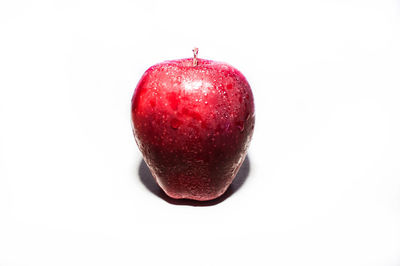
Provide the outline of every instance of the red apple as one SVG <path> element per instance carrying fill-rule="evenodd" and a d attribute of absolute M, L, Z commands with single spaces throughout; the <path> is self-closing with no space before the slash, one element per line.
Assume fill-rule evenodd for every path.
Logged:
<path fill-rule="evenodd" d="M 194 58 L 169 61 L 157 64 L 151 67 L 144 73 L 135 90 L 132 100 L 132 112 L 133 130 L 136 141 L 150 170 L 156 181 L 166 194 L 173 198 L 185 198 L 203 201 L 210 200 L 218 197 L 224 193 L 232 182 L 245 158 L 246 154 L 253 132 L 255 120 L 253 96 L 249 84 L 244 76 L 237 70 L 228 64 L 196 58 L 197 50 Z"/>

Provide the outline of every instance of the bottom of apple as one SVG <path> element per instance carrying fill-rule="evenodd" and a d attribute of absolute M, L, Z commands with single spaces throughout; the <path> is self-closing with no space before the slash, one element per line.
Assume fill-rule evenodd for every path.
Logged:
<path fill-rule="evenodd" d="M 210 201 L 218 198 L 223 195 L 226 191 L 228 189 L 226 189 L 221 192 L 217 194 L 211 195 L 192 195 L 176 193 L 172 193 L 165 190 L 163 190 L 166 194 L 168 196 L 174 199 L 185 199 L 199 201 Z"/>
<path fill-rule="evenodd" d="M 228 160 L 218 164 L 222 167 L 218 167 L 207 165 L 198 165 L 192 164 L 191 167 L 186 166 L 191 162 L 186 162 L 186 164 L 174 165 L 167 167 L 155 167 L 151 162 L 149 168 L 149 169 L 154 179 L 158 185 L 168 197 L 175 199 L 185 199 L 199 201 L 210 201 L 218 198 L 224 194 L 232 183 L 236 176 L 244 160 L 242 156 L 238 159 Z"/>
<path fill-rule="evenodd" d="M 231 184 L 235 176 L 224 177 L 211 175 L 207 178 L 203 179 L 196 176 L 192 176 L 184 174 L 182 179 L 178 175 L 173 178 L 165 178 L 155 177 L 155 181 L 159 186 L 165 193 L 168 197 L 175 199 L 185 199 L 199 201 L 208 201 L 213 200 L 223 195 Z"/>
<path fill-rule="evenodd" d="M 212 160 L 212 163 L 200 164 L 196 161 L 182 159 L 177 162 L 175 161 L 162 164 L 159 161 L 157 165 L 150 158 L 143 157 L 154 179 L 158 185 L 168 197 L 175 199 L 186 199 L 198 201 L 208 201 L 216 199 L 224 194 L 228 189 L 234 180 L 240 169 L 244 161 L 246 155 L 244 152 L 237 156 L 225 157 L 224 159 Z"/>

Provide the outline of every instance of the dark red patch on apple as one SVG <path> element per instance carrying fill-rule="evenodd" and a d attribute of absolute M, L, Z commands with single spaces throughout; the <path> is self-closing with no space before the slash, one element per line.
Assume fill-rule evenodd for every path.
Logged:
<path fill-rule="evenodd" d="M 176 92 L 171 92 L 169 93 L 168 94 L 167 98 L 168 100 L 170 105 L 173 110 L 177 110 L 178 109 L 179 101 L 178 97 Z"/>

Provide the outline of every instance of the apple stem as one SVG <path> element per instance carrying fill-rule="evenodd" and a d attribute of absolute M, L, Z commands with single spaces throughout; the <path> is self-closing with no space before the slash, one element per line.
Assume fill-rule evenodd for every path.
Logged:
<path fill-rule="evenodd" d="M 193 59 L 193 66 L 197 66 L 198 62 L 197 59 L 198 51 L 199 49 L 195 47 L 192 51 L 193 51 L 194 58 Z"/>

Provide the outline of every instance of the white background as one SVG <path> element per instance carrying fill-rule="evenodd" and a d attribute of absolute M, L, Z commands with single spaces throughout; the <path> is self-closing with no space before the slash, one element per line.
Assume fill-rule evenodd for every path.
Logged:
<path fill-rule="evenodd" d="M 0 0 L 0 266 L 23 265 L 215 265 L 400 266 L 400 1 L 375 0 L 279 1 L 125 1 L 22 1 Z M 157 62 L 191 56 L 194 45 L 200 48 L 199 57 L 231 63 L 243 72 L 253 88 L 256 107 L 256 127 L 248 158 L 249 174 L 230 196 L 207 206 L 197 206 L 169 201 L 143 180 L 146 176 L 139 177 L 141 156 L 132 136 L 130 121 L 130 100 L 137 82 L 146 69 Z"/>

